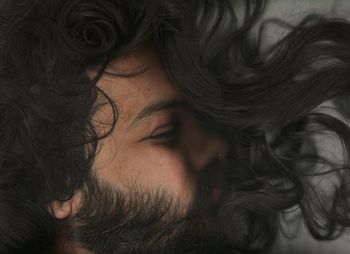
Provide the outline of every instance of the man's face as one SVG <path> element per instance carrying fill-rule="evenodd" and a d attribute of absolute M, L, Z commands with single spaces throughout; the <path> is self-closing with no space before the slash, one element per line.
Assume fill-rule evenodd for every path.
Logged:
<path fill-rule="evenodd" d="M 126 192 L 133 186 L 139 186 L 145 191 L 163 190 L 176 197 L 181 199 L 185 207 L 193 201 L 196 184 L 200 172 L 219 155 L 225 156 L 227 148 L 223 140 L 212 134 L 205 132 L 181 96 L 170 83 L 156 56 L 146 49 L 140 49 L 127 56 L 112 62 L 106 71 L 112 73 L 122 73 L 146 69 L 143 73 L 127 78 L 104 74 L 97 85 L 117 104 L 119 114 L 116 128 L 112 135 L 100 141 L 100 150 L 97 154 L 93 168 L 98 178 Z M 111 122 L 112 115 L 110 106 L 106 106 L 96 114 L 95 121 Z"/>
<path fill-rule="evenodd" d="M 111 135 L 101 141 L 92 169 L 95 180 L 101 183 L 101 188 L 94 192 L 90 190 L 85 193 L 89 198 L 98 197 L 101 202 L 110 203 L 109 213 L 104 210 L 100 213 L 92 210 L 93 208 L 78 198 L 74 203 L 69 216 L 74 218 L 73 224 L 95 223 L 100 224 L 100 228 L 107 227 L 118 228 L 119 235 L 127 235 L 127 231 L 131 224 L 142 224 L 143 217 L 148 226 L 137 225 L 137 231 L 151 234 L 148 243 L 156 239 L 151 239 L 153 234 L 165 234 L 167 239 L 178 238 L 179 230 L 169 230 L 171 224 L 191 213 L 199 207 L 205 210 L 217 206 L 222 197 L 223 189 L 223 177 L 225 169 L 218 156 L 224 156 L 227 152 L 227 145 L 221 138 L 204 130 L 189 107 L 179 93 L 171 84 L 157 58 L 149 49 L 139 49 L 110 63 L 105 73 L 98 82 L 98 87 L 104 91 L 116 104 L 118 109 L 118 118 L 116 127 Z M 112 122 L 112 110 L 108 104 L 100 109 L 94 117 L 93 122 L 97 130 L 105 131 L 106 124 Z M 136 72 L 141 70 L 145 71 L 129 77 L 114 76 L 107 73 L 119 73 Z M 141 217 L 129 208 L 134 206 L 136 210 L 144 210 Z M 89 249 L 95 252 L 102 251 L 91 245 Z M 111 248 L 103 251 L 106 253 L 112 253 L 113 243 Z M 114 201 L 119 198 L 125 200 L 119 203 Z M 159 213 L 158 209 L 164 209 L 164 214 Z M 155 230 L 159 226 L 168 229 Z M 75 211 L 83 210 L 74 217 Z M 181 226 L 183 233 L 184 227 L 183 222 Z M 111 220 L 107 224 L 106 217 Z M 98 224 L 93 230 L 98 230 Z M 128 218 L 121 221 L 121 217 Z M 83 243 L 83 247 L 90 244 Z M 105 189 L 102 185 L 109 186 Z M 87 235 L 84 239 L 92 236 Z"/>

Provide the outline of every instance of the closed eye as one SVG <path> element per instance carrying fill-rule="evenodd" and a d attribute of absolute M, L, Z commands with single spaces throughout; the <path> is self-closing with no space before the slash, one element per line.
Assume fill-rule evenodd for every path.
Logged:
<path fill-rule="evenodd" d="M 176 138 L 178 134 L 178 128 L 175 126 L 172 127 L 172 128 L 168 130 L 155 135 L 150 136 L 149 138 L 154 139 L 160 139 L 167 140 Z"/>
<path fill-rule="evenodd" d="M 157 129 L 146 139 L 150 139 L 160 143 L 173 144 L 178 140 L 180 129 L 179 123 L 176 121 L 171 124 L 167 125 L 165 129 L 164 127 L 162 128 Z"/>

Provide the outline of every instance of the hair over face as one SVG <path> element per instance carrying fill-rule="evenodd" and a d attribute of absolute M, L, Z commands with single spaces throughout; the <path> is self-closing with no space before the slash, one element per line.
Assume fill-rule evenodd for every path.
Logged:
<path fill-rule="evenodd" d="M 277 213 L 296 205 L 300 206 L 310 231 L 317 239 L 335 238 L 342 228 L 350 226 L 348 197 L 349 189 L 349 165 L 348 158 L 350 131 L 346 124 L 331 116 L 312 111 L 325 100 L 336 99 L 340 112 L 349 117 L 344 103 L 347 99 L 350 68 L 349 46 L 350 26 L 347 21 L 310 16 L 290 31 L 282 40 L 265 52 L 260 51 L 259 43 L 249 33 L 265 7 L 261 0 L 245 1 L 243 23 L 238 18 L 239 3 L 227 0 L 175 1 L 60 0 L 54 1 L 31 0 L 13 1 L 2 1 L 0 8 L 0 220 L 0 253 L 49 253 L 55 238 L 55 221 L 47 210 L 52 200 L 66 200 L 82 187 L 89 175 L 96 151 L 98 141 L 108 136 L 113 130 L 118 118 L 118 108 L 96 84 L 108 62 L 146 43 L 158 54 L 170 78 L 187 99 L 207 128 L 224 134 L 231 143 L 230 157 L 237 163 L 231 174 L 232 196 L 224 217 L 235 225 L 229 233 L 237 244 L 237 251 L 259 251 L 270 244 L 276 229 L 274 223 Z M 311 137 L 322 130 L 328 130 L 338 135 L 344 147 L 345 162 L 337 165 L 321 157 L 314 148 Z M 339 183 L 332 199 L 332 207 L 327 209 L 325 202 L 307 177 L 321 173 L 314 170 L 316 162 L 330 165 L 329 173 L 336 170 Z M 102 105 L 98 100 L 99 96 L 106 98 L 114 113 L 110 129 L 101 133 L 95 129 L 92 118 Z M 88 77 L 87 71 L 98 68 L 95 78 Z M 122 76 L 137 75 L 137 73 L 115 73 Z"/>

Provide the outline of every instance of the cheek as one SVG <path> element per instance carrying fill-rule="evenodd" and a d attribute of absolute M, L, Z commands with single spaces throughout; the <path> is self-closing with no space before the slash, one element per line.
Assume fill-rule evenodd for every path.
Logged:
<path fill-rule="evenodd" d="M 165 190 L 176 196 L 180 197 L 185 200 L 191 199 L 193 194 L 194 180 L 193 176 L 189 173 L 185 158 L 178 152 L 157 146 L 156 148 L 141 152 L 140 150 L 137 154 L 135 150 L 134 156 L 130 155 L 125 157 L 128 164 L 127 168 L 128 174 L 128 179 L 130 183 L 135 182 L 142 185 L 142 187 L 151 190 L 160 188 Z"/>
<path fill-rule="evenodd" d="M 190 173 L 188 164 L 181 150 L 170 149 L 160 145 L 154 145 L 149 143 L 134 145 L 134 146 L 118 144 L 109 140 L 105 140 L 100 152 L 96 157 L 94 164 L 95 171 L 99 178 L 127 192 L 133 184 L 140 187 L 145 190 L 150 191 L 159 189 L 167 191 L 170 194 L 180 198 L 187 204 L 192 201 L 194 192 L 195 183 L 195 179 L 194 175 Z M 114 147 L 123 147 L 123 149 L 114 150 Z"/>

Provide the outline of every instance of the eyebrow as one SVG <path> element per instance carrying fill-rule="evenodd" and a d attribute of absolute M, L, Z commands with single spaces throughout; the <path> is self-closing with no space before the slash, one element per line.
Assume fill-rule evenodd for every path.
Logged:
<path fill-rule="evenodd" d="M 182 107 L 186 105 L 185 101 L 182 99 L 174 98 L 176 99 L 165 99 L 153 102 L 148 105 L 141 110 L 133 120 L 132 122 L 127 129 L 129 131 L 134 128 L 140 121 L 150 117 L 153 114 L 160 111 L 171 109 L 171 108 Z"/>

